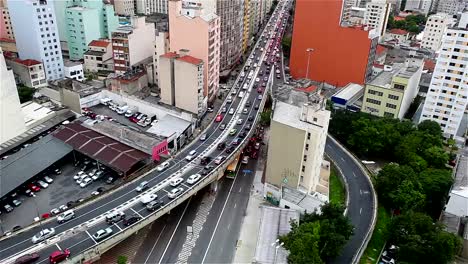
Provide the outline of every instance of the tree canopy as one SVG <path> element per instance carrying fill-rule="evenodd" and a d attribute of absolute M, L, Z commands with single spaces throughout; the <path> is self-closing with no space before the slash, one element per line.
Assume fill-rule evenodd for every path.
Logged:
<path fill-rule="evenodd" d="M 404 20 L 395 20 L 393 15 L 390 15 L 387 24 L 387 28 L 390 29 L 403 29 L 409 32 L 416 34 L 420 33 L 422 31 L 427 19 L 424 15 L 418 14 L 420 15 L 410 15 L 406 16 Z"/>

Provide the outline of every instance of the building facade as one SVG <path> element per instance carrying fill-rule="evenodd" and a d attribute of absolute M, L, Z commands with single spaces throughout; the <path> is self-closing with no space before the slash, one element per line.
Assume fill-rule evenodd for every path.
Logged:
<path fill-rule="evenodd" d="M 160 61 L 159 86 L 161 90 L 161 101 L 166 104 L 174 106 L 178 108 L 195 114 L 200 117 L 206 112 L 207 106 L 207 98 L 204 94 L 203 89 L 203 80 L 204 66 L 203 60 L 187 55 L 186 51 L 181 51 L 181 55 L 173 52 L 164 54 L 160 56 Z"/>
<path fill-rule="evenodd" d="M 351 82 L 361 84 L 371 77 L 372 71 L 372 66 L 378 41 L 378 34 L 373 30 L 367 30 L 362 27 L 344 27 L 340 25 L 340 21 L 342 9 L 342 1 L 319 1 L 297 0 L 295 10 L 293 35 L 292 39 L 290 71 L 293 78 L 309 78 L 317 81 L 324 82 L 341 87 L 346 85 Z M 351 46 L 345 43 L 353 43 Z"/>
<path fill-rule="evenodd" d="M 220 39 L 220 71 L 229 70 L 238 62 L 242 55 L 242 45 L 238 44 L 242 42 L 243 32 L 243 11 L 244 13 L 243 1 L 239 0 L 225 0 L 217 2 L 216 11 L 221 20 Z"/>
<path fill-rule="evenodd" d="M 16 79 L 17 83 L 24 85 L 28 87 L 37 89 L 42 87 L 47 86 L 46 76 L 44 70 L 43 64 L 40 62 L 35 60 L 7 59 L 6 62 L 8 66 L 12 69 Z"/>
<path fill-rule="evenodd" d="M 99 72 L 108 73 L 114 71 L 114 65 L 112 53 L 112 46 L 110 40 L 94 40 L 89 43 L 88 47 L 88 51 L 84 55 L 84 70 L 91 72 Z"/>
<path fill-rule="evenodd" d="M 153 57 L 153 48 L 156 34 L 154 24 L 145 22 L 145 17 L 132 17 L 132 21 L 131 25 L 121 26 L 112 32 L 112 44 L 114 63 L 114 68 L 116 73 L 121 74 L 129 70 L 146 59 Z"/>
<path fill-rule="evenodd" d="M 427 120 L 433 120 L 440 124 L 445 137 L 452 137 L 456 136 L 461 123 L 462 118 L 467 106 L 468 100 L 468 36 L 468 13 L 463 13 L 459 23 L 453 27 L 447 29 L 442 40 L 441 48 L 437 58 L 436 65 L 434 70 L 429 88 L 424 104 L 422 114 L 420 121 Z"/>
<path fill-rule="evenodd" d="M 0 144 L 1 144 L 21 134 L 26 131 L 25 120 L 21 110 L 21 106 L 13 72 L 7 68 L 3 54 L 3 52 L 0 48 L 0 88 Z"/>
<path fill-rule="evenodd" d="M 406 4 L 404 10 L 408 11 L 412 11 L 420 13 L 426 15 L 431 11 L 432 3 L 433 5 L 433 0 L 409 0 L 411 1 L 406 1 Z M 446 0 L 442 0 L 444 1 Z"/>
<path fill-rule="evenodd" d="M 371 81 L 366 83 L 365 88 L 362 107 L 361 111 L 382 117 L 387 117 L 403 119 L 405 114 L 419 90 L 419 83 L 423 67 L 423 60 L 419 58 L 408 58 L 404 64 L 394 64 L 391 69 L 387 69 L 381 72 Z"/>
<path fill-rule="evenodd" d="M 158 85 L 159 87 L 159 58 L 160 56 L 169 52 L 169 37 L 168 32 L 158 32 L 154 44 L 153 62 L 154 68 L 154 83 Z"/>
<path fill-rule="evenodd" d="M 468 1 L 464 0 L 440 0 L 437 5 L 437 12 L 441 13 L 445 13 L 451 15 L 455 15 L 463 11 L 468 5 Z"/>
<path fill-rule="evenodd" d="M 88 45 L 91 41 L 102 38 L 110 38 L 110 32 L 114 31 L 119 25 L 118 17 L 115 15 L 113 6 L 109 4 L 105 4 L 101 1 L 71 0 L 68 2 L 68 6 L 65 10 L 65 20 L 63 24 L 59 23 L 59 27 L 62 26 L 66 27 L 67 42 L 68 46 L 70 59 L 75 60 L 83 59 L 84 54 L 88 49 Z"/>
<path fill-rule="evenodd" d="M 168 0 L 139 0 L 137 1 L 136 2 L 136 12 L 139 14 L 143 14 L 147 15 L 155 13 L 160 13 L 167 14 L 168 12 Z"/>
<path fill-rule="evenodd" d="M 243 22 L 242 24 L 243 26 L 242 45 L 242 53 L 244 54 L 246 53 L 251 41 L 251 33 L 250 28 L 251 30 L 250 23 L 250 1 L 252 0 L 244 0 Z"/>
<path fill-rule="evenodd" d="M 364 24 L 375 29 L 380 38 L 382 38 L 386 31 L 389 16 L 392 10 L 392 4 L 384 1 L 375 0 L 366 4 L 366 10 L 364 16 Z"/>
<path fill-rule="evenodd" d="M 20 59 L 32 59 L 40 61 L 44 64 L 47 80 L 56 80 L 64 77 L 62 54 L 55 16 L 53 1 L 39 0 L 12 0 L 8 2 L 8 6 L 15 36 L 16 44 Z"/>
<path fill-rule="evenodd" d="M 204 11 L 201 6 L 178 0 L 169 1 L 169 24 L 170 52 L 176 52 L 183 50 L 188 50 L 192 56 L 203 60 L 204 64 L 204 92 L 210 101 L 214 100 L 219 90 L 220 49 L 220 31 L 221 25 L 220 17 L 213 12 L 208 11 L 217 9 L 208 7 Z M 197 36 L 195 39 L 193 36 Z"/>
<path fill-rule="evenodd" d="M 7 5 L 7 1 L 5 0 L 0 0 L 0 38 L 11 39 L 9 40 L 14 40 L 14 35 L 9 12 Z"/>
<path fill-rule="evenodd" d="M 68 78 L 76 80 L 82 82 L 84 79 L 84 75 L 83 64 L 79 62 L 75 61 L 65 60 L 64 63 L 64 74 L 66 78 Z"/>
<path fill-rule="evenodd" d="M 443 35 L 444 35 L 445 31 L 449 25 L 451 19 L 448 14 L 444 13 L 437 13 L 439 14 L 434 14 L 428 17 L 425 28 L 423 32 L 423 37 L 421 43 L 421 47 L 424 48 L 429 49 L 433 51 L 437 51 L 440 47 Z"/>
<path fill-rule="evenodd" d="M 266 183 L 271 184 L 279 188 L 283 186 L 288 186 L 302 191 L 309 194 L 316 191 L 320 180 L 320 172 L 325 146 L 330 116 L 330 112 L 324 108 L 323 104 L 307 104 L 300 107 L 277 101 L 271 123 L 271 126 L 267 160 Z"/>
<path fill-rule="evenodd" d="M 116 14 L 124 16 L 132 16 L 136 14 L 136 5 L 135 1 L 137 0 L 118 0 L 114 1 L 114 6 Z"/>

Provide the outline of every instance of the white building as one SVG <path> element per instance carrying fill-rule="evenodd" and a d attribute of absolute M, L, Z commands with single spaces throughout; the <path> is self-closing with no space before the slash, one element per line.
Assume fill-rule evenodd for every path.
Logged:
<path fill-rule="evenodd" d="M 366 4 L 366 9 L 364 17 L 364 24 L 376 29 L 380 37 L 379 38 L 383 37 L 386 31 L 388 19 L 392 9 L 392 5 L 391 4 L 381 0 L 374 0 Z"/>
<path fill-rule="evenodd" d="M 437 6 L 437 12 L 444 13 L 451 15 L 454 15 L 459 13 L 463 11 L 464 9 L 468 4 L 467 0 L 440 0 Z"/>
<path fill-rule="evenodd" d="M 138 14 L 144 14 L 146 15 L 156 13 L 162 13 L 167 14 L 168 12 L 168 0 L 139 0 L 137 1 L 136 2 L 136 9 Z"/>
<path fill-rule="evenodd" d="M 126 16 L 131 16 L 135 15 L 135 0 L 116 0 L 118 1 L 114 1 L 114 5 L 115 13 L 119 15 Z"/>
<path fill-rule="evenodd" d="M 206 112 L 208 100 L 203 91 L 204 83 L 203 69 L 204 65 L 203 60 L 188 55 L 188 51 L 181 50 L 179 54 L 172 52 L 161 55 L 159 59 L 159 86 L 161 90 L 161 102 L 174 106 L 178 108 L 195 114 L 200 117 Z"/>
<path fill-rule="evenodd" d="M 84 67 L 85 71 L 96 72 L 114 72 L 114 66 L 112 50 L 111 43 L 109 40 L 92 40 L 88 45 L 88 51 L 85 52 L 84 57 Z"/>
<path fill-rule="evenodd" d="M 442 38 L 449 24 L 452 19 L 445 13 L 438 13 L 428 17 L 425 28 L 423 32 L 423 37 L 421 43 L 421 47 L 436 51 L 440 48 Z"/>
<path fill-rule="evenodd" d="M 468 42 L 468 13 L 463 13 L 458 25 L 452 28 L 448 28 L 442 40 L 440 52 L 438 55 L 435 68 L 424 105 L 420 121 L 429 119 L 435 121 L 440 124 L 445 137 L 452 137 L 456 136 L 464 113 L 468 103 Z"/>
<path fill-rule="evenodd" d="M 12 69 L 15 76 L 16 82 L 24 85 L 28 87 L 37 89 L 42 87 L 47 86 L 46 76 L 44 70 L 43 64 L 41 62 L 34 60 L 27 59 L 29 60 L 12 59 L 14 58 L 8 59 L 8 57 L 6 61 L 8 66 Z"/>
<path fill-rule="evenodd" d="M 8 0 L 8 6 L 15 36 L 17 50 L 21 59 L 32 59 L 43 62 L 47 80 L 54 80 L 64 78 L 62 54 L 57 26 L 55 16 L 53 1 L 41 0 Z"/>
<path fill-rule="evenodd" d="M 26 131 L 26 128 L 23 114 L 21 110 L 21 106 L 13 72 L 7 68 L 1 47 L 0 49 L 0 88 L 0 144 L 2 144 L 10 139 L 19 135 Z"/>
<path fill-rule="evenodd" d="M 422 14 L 426 15 L 430 12 L 433 0 L 409 0 L 406 2 L 405 9 L 407 11 L 413 11 L 418 12 Z"/>
<path fill-rule="evenodd" d="M 328 197 L 328 184 L 323 184 L 323 181 L 328 181 L 328 179 L 320 179 L 324 152 L 330 116 L 330 111 L 326 110 L 322 100 L 316 104 L 306 104 L 301 107 L 278 101 L 275 106 L 268 145 L 267 167 L 265 184 L 268 191 L 270 185 L 280 189 L 285 186 L 310 194 L 320 193 Z"/>
<path fill-rule="evenodd" d="M 158 32 L 155 39 L 154 46 L 153 60 L 154 70 L 154 83 L 158 84 L 159 86 L 159 78 L 158 74 L 159 68 L 159 58 L 160 56 L 169 52 L 169 39 L 168 32 Z"/>
<path fill-rule="evenodd" d="M 64 71 L 65 77 L 79 81 L 83 81 L 84 79 L 83 64 L 79 62 L 75 61 L 64 60 Z"/>

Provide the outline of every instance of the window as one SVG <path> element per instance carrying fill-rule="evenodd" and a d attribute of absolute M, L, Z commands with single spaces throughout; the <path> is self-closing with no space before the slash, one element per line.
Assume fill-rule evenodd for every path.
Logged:
<path fill-rule="evenodd" d="M 387 117 L 394 117 L 394 114 L 393 113 L 385 112 L 384 111 L 384 116 Z"/>
<path fill-rule="evenodd" d="M 374 99 L 368 98 L 367 97 L 366 102 L 378 105 L 382 104 L 380 103 L 382 102 Z"/>
<path fill-rule="evenodd" d="M 307 139 L 310 140 L 311 136 L 311 133 L 308 133 L 307 135 Z"/>
<path fill-rule="evenodd" d="M 302 168 L 302 172 L 305 172 L 305 166 L 303 164 Z"/>
<path fill-rule="evenodd" d="M 400 84 L 394 84 L 394 89 L 398 89 L 403 90 L 405 89 L 405 86 Z"/>
<path fill-rule="evenodd" d="M 388 97 L 390 99 L 394 100 L 398 100 L 399 98 L 399 96 L 389 94 Z"/>
<path fill-rule="evenodd" d="M 309 149 L 309 144 L 306 144 L 305 149 L 307 152 Z"/>
<path fill-rule="evenodd" d="M 393 109 L 396 109 L 397 106 L 393 104 L 387 103 L 386 102 L 386 107 Z"/>

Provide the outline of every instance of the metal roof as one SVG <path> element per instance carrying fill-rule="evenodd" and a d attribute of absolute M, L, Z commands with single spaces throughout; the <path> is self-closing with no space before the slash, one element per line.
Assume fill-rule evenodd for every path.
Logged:
<path fill-rule="evenodd" d="M 70 145 L 76 150 L 118 171 L 126 173 L 137 163 L 151 156 L 150 155 L 119 142 L 113 139 L 83 126 L 78 121 L 64 126 L 56 132 L 54 134 L 55 137 Z"/>
<path fill-rule="evenodd" d="M 0 160 L 0 197 L 2 197 L 10 192 L 50 166 L 71 152 L 73 149 L 59 140 L 49 135 L 48 135 L 29 146 L 10 156 L 4 160 Z"/>

